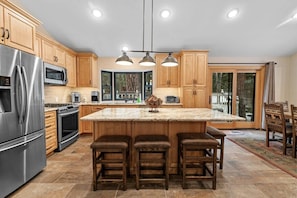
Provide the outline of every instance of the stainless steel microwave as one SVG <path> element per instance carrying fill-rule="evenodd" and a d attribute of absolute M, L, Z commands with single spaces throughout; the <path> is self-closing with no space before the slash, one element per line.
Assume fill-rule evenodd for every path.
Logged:
<path fill-rule="evenodd" d="M 67 80 L 67 72 L 66 68 L 54 65 L 47 63 L 44 62 L 44 82 L 45 84 L 56 85 L 66 85 L 68 81 Z"/>

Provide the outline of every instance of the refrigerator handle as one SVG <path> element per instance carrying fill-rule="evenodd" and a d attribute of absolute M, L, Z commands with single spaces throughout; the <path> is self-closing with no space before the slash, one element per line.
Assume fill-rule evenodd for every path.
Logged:
<path fill-rule="evenodd" d="M 20 96 L 16 95 L 16 104 L 17 110 L 19 117 L 19 123 L 21 124 L 23 121 L 23 117 L 25 109 L 24 105 L 25 101 L 24 94 L 25 96 L 24 89 L 24 84 L 23 79 L 21 73 L 21 69 L 19 65 L 17 65 L 16 67 L 17 75 L 16 81 L 17 79 L 16 86 L 16 92 L 18 92 L 18 87 L 20 83 L 21 94 Z M 20 100 L 22 101 L 19 101 Z"/>
<path fill-rule="evenodd" d="M 22 66 L 21 69 L 24 81 L 24 89 L 25 87 L 24 92 L 25 96 L 24 103 L 24 115 L 25 125 L 25 129 L 24 134 L 26 135 L 28 132 L 27 128 L 28 124 L 27 121 L 28 123 L 29 111 L 28 112 L 29 103 L 28 82 L 26 71 L 24 66 Z"/>

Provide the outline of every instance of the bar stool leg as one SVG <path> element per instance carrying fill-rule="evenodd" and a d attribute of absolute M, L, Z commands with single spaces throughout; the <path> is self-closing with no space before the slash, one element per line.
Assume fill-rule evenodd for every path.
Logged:
<path fill-rule="evenodd" d="M 213 153 L 213 181 L 212 183 L 214 191 L 216 188 L 216 173 L 217 165 L 216 167 L 217 161 L 217 148 L 212 149 L 214 150 Z"/>
<path fill-rule="evenodd" d="M 94 148 L 92 152 L 93 158 L 93 190 L 96 191 L 97 189 L 97 172 L 96 157 L 96 151 Z"/>
<path fill-rule="evenodd" d="M 139 181 L 140 177 L 139 179 L 140 175 L 139 176 L 140 173 L 140 166 L 139 161 L 140 155 L 139 157 L 140 153 L 138 149 L 136 149 L 136 189 L 139 190 Z"/>
<path fill-rule="evenodd" d="M 166 166 L 165 164 L 166 168 L 165 166 L 165 172 L 166 176 L 165 183 L 166 190 L 168 190 L 169 182 L 169 155 L 168 148 L 165 153 L 166 164 L 165 162 Z"/>

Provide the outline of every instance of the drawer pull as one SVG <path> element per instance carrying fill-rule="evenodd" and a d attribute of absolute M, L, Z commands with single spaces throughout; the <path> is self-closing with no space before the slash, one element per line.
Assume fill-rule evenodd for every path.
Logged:
<path fill-rule="evenodd" d="M 44 128 L 49 128 L 53 125 L 48 125 Z"/>
<path fill-rule="evenodd" d="M 44 117 L 46 118 L 46 119 L 51 117 L 51 115 L 48 115 Z"/>

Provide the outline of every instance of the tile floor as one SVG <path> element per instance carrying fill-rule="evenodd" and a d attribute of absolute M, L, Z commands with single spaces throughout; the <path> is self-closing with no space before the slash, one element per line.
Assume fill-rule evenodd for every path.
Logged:
<path fill-rule="evenodd" d="M 92 175 L 91 152 L 89 146 L 93 138 L 88 135 L 82 135 L 78 141 L 59 153 L 55 153 L 48 158 L 46 168 L 28 183 L 13 193 L 8 197 L 21 198 L 27 197 L 34 198 L 40 197 L 45 198 L 62 198 L 66 197 L 73 198 L 89 198 L 93 197 L 108 198 L 120 197 L 125 198 L 143 197 L 168 198 L 200 197 L 207 198 L 236 198 L 240 197 L 265 198 L 297 198 L 297 179 L 289 175 L 277 168 L 271 165 L 226 139 L 225 144 L 225 158 L 223 170 L 218 169 L 217 182 L 217 189 L 212 191 L 211 182 L 199 182 L 192 183 L 189 189 L 182 189 L 180 182 L 180 178 L 174 175 L 170 179 L 169 190 L 165 190 L 162 186 L 150 186 L 139 190 L 135 190 L 135 184 L 133 179 L 129 179 L 127 191 L 121 191 L 117 185 L 105 186 L 99 186 L 100 190 L 92 191 Z M 231 134 L 231 132 L 226 131 L 227 135 L 234 135 L 242 133 L 253 134 L 255 131 L 248 130 L 243 132 Z"/>

